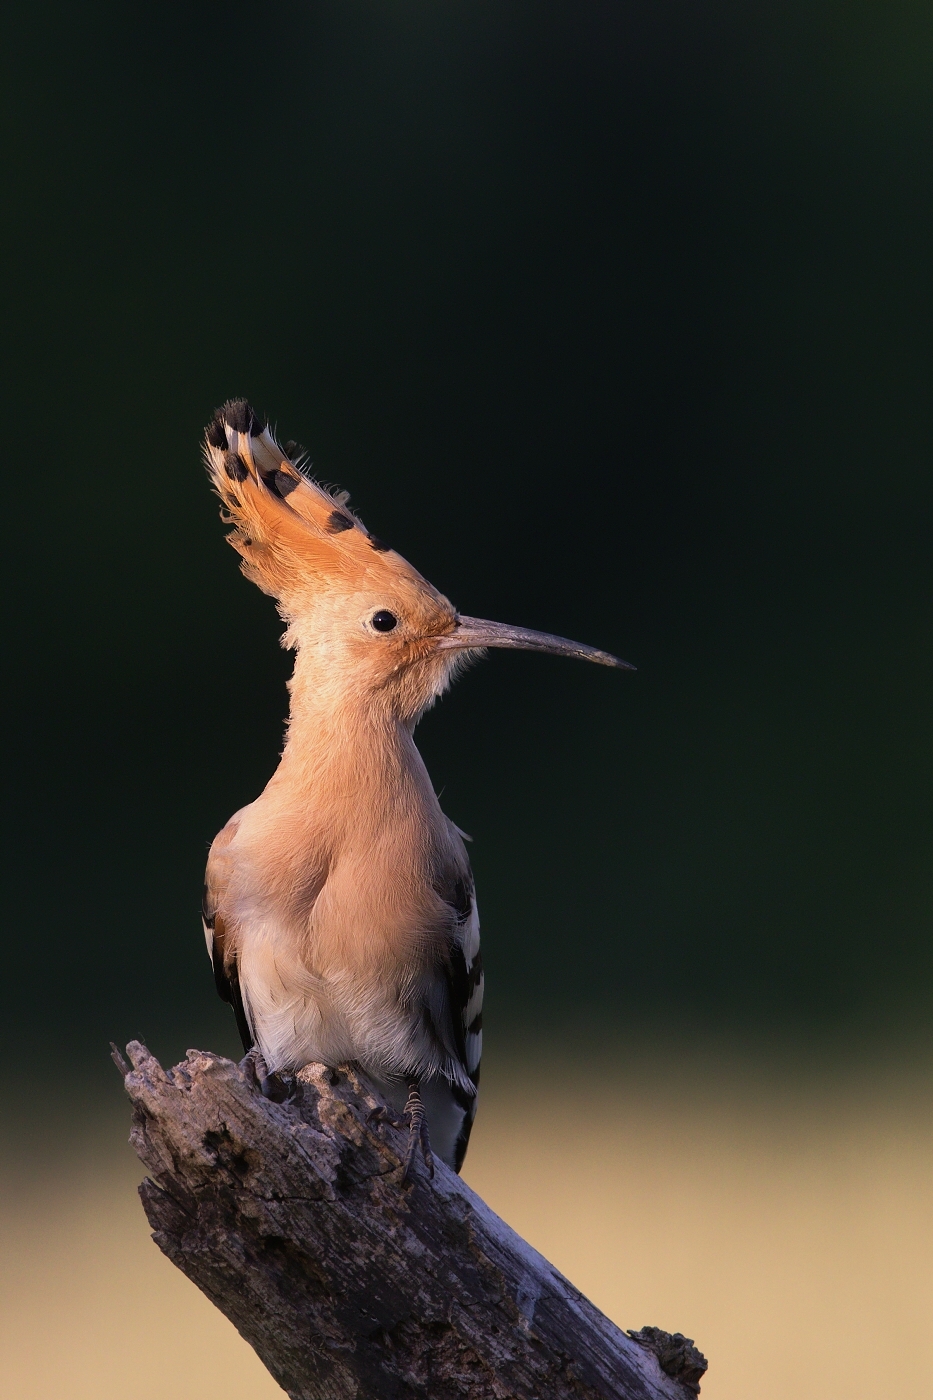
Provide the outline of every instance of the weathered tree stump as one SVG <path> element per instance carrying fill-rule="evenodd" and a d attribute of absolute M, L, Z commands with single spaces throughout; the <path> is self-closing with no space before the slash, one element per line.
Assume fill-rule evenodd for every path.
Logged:
<path fill-rule="evenodd" d="M 277 1105 L 260 1096 L 250 1058 L 239 1065 L 213 1054 L 189 1050 L 187 1061 L 166 1072 L 138 1041 L 127 1046 L 129 1065 L 114 1051 L 134 1108 L 131 1142 L 150 1174 L 139 1190 L 158 1247 L 230 1318 L 292 1400 L 632 1400 L 689 1400 L 707 1364 L 688 1340 L 649 1328 L 631 1337 L 619 1330 L 440 1162 L 432 1182 L 419 1162 L 413 1182 L 399 1183 L 406 1134 L 369 1116 L 380 1103 L 362 1074 L 313 1066 L 302 1072 L 294 1101 Z"/>

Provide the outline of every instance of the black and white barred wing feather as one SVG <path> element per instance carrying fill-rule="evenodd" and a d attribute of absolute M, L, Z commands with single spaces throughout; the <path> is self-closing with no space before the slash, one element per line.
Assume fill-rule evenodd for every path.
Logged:
<path fill-rule="evenodd" d="M 455 1133 L 452 1153 L 455 1170 L 459 1170 L 465 1155 L 476 1111 L 482 1049 L 482 1012 L 484 983 L 481 954 L 479 917 L 472 876 L 467 865 L 466 871 L 456 870 L 437 890 L 453 914 L 449 956 L 438 984 L 442 997 L 444 1024 L 436 1026 L 441 1037 L 451 1045 L 453 1063 L 447 1088 Z"/>
<path fill-rule="evenodd" d="M 240 981 L 237 953 L 223 907 L 223 894 L 229 863 L 227 848 L 236 832 L 238 821 L 238 813 L 230 821 L 214 841 L 205 876 L 202 904 L 202 923 L 208 952 L 212 964 L 217 992 L 223 1001 L 232 1006 L 244 1050 L 248 1052 L 254 1045 L 255 1039 Z"/>

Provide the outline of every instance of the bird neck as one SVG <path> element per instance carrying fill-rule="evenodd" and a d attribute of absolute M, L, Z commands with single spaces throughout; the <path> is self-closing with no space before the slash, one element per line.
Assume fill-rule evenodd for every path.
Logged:
<path fill-rule="evenodd" d="M 276 778 L 307 790 L 326 786 L 332 789 L 338 777 L 345 777 L 351 789 L 361 782 L 380 782 L 402 770 L 419 780 L 421 773 L 431 786 L 412 736 L 412 726 L 396 715 L 385 692 L 375 694 L 360 684 L 346 683 L 339 673 L 315 656 L 299 651 L 290 685 L 290 709 L 286 742 Z"/>

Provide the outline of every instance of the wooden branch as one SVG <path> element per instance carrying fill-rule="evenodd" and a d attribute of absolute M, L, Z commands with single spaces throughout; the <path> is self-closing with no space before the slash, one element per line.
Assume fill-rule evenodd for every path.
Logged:
<path fill-rule="evenodd" d="M 631 1336 L 620 1331 L 499 1218 L 449 1169 L 437 1162 L 432 1182 L 419 1161 L 414 1182 L 399 1183 L 406 1133 L 369 1115 L 380 1103 L 362 1074 L 313 1066 L 302 1072 L 295 1101 L 277 1105 L 260 1096 L 249 1056 L 239 1065 L 212 1054 L 189 1050 L 187 1061 L 166 1072 L 138 1041 L 127 1046 L 130 1065 L 114 1052 L 134 1108 L 131 1142 L 150 1174 L 139 1190 L 158 1247 L 230 1318 L 292 1400 L 641 1400 L 689 1400 L 707 1364 L 688 1340 L 649 1328 Z"/>

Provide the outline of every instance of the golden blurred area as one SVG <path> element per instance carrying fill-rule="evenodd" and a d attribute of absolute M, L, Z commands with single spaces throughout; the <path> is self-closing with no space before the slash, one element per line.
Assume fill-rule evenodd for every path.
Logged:
<path fill-rule="evenodd" d="M 925 1340 L 933 1323 L 933 1120 L 926 1067 L 894 1065 L 815 1071 L 759 1061 L 742 1071 L 734 1055 L 641 1053 L 625 1063 L 611 1055 L 576 1067 L 528 1052 L 491 1064 L 465 1178 L 491 1205 L 621 1326 L 655 1325 L 692 1336 L 710 1360 L 703 1400 L 847 1400 L 853 1395 L 930 1394 Z M 128 1111 L 117 1102 L 105 1116 L 91 1114 L 73 1097 L 37 1128 L 8 1115 L 0 1222 L 3 1252 L 0 1389 L 23 1400 L 253 1400 L 282 1394 L 236 1331 L 154 1247 L 134 1189 L 143 1172 L 125 1143 Z M 76 1135 L 67 1162 L 57 1146 L 69 1133 Z"/>

